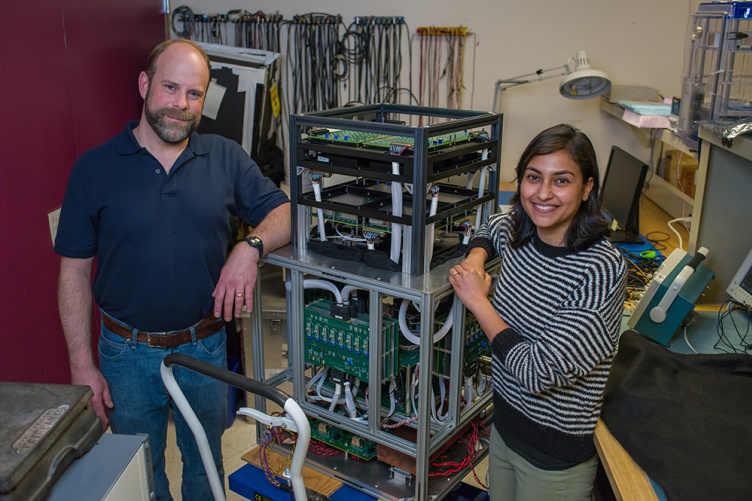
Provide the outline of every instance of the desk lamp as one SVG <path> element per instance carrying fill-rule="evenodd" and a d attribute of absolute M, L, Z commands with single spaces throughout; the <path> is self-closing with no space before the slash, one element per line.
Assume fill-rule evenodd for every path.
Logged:
<path fill-rule="evenodd" d="M 559 85 L 559 89 L 562 96 L 572 99 L 586 99 L 600 96 L 609 90 L 612 83 L 604 72 L 592 69 L 586 51 L 580 49 L 575 57 L 570 59 L 562 66 L 546 69 L 540 69 L 534 72 L 507 79 L 500 79 L 496 82 L 493 109 L 495 113 L 501 113 L 501 100 L 503 91 L 511 87 L 556 77 L 564 76 Z M 570 65 L 574 61 L 576 70 L 572 71 Z"/>

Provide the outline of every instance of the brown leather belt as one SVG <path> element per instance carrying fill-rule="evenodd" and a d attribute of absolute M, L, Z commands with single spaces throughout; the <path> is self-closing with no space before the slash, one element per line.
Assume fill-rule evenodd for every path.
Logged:
<path fill-rule="evenodd" d="M 191 329 L 185 329 L 180 331 L 164 332 L 146 332 L 138 331 L 136 337 L 137 341 L 146 343 L 149 347 L 160 348 L 171 348 L 192 341 Z M 218 332 L 221 328 L 225 326 L 225 322 L 218 320 L 211 311 L 206 317 L 194 326 L 196 340 L 205 338 Z M 113 333 L 124 338 L 129 339 L 133 339 L 133 332 L 103 313 L 102 320 L 104 327 Z"/>

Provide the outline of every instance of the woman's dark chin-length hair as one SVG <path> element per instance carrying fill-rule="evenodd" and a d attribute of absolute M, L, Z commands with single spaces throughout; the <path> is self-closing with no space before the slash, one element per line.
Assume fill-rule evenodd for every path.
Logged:
<path fill-rule="evenodd" d="M 510 199 L 512 228 L 512 247 L 518 248 L 526 244 L 533 236 L 537 230 L 533 222 L 524 210 L 520 198 L 520 185 L 527 167 L 532 158 L 565 150 L 575 163 L 580 167 L 584 182 L 593 177 L 593 185 L 587 200 L 582 202 L 567 231 L 564 241 L 567 247 L 575 251 L 582 251 L 609 233 L 609 225 L 607 220 L 602 214 L 599 193 L 599 173 L 594 149 L 588 137 L 573 126 L 566 124 L 560 124 L 547 129 L 538 134 L 525 149 L 516 168 L 517 191 Z"/>

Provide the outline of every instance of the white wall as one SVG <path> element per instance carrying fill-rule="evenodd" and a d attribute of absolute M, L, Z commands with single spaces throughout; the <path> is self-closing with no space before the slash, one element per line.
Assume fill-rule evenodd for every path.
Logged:
<path fill-rule="evenodd" d="M 680 95 L 685 33 L 688 19 L 700 2 L 696 0 L 528 0 L 523 1 L 455 0 L 351 0 L 346 2 L 331 0 L 289 0 L 257 0 L 251 4 L 233 0 L 172 0 L 171 8 L 187 4 L 196 14 L 222 13 L 239 8 L 267 13 L 278 12 L 288 19 L 297 14 L 320 12 L 342 15 L 346 25 L 357 15 L 404 16 L 412 34 L 418 26 L 466 26 L 477 35 L 474 99 L 471 107 L 469 88 L 464 107 L 480 110 L 492 110 L 495 80 L 562 65 L 580 49 L 587 50 L 593 68 L 606 72 L 615 85 L 642 85 L 656 88 L 666 97 Z M 558 92 L 558 77 L 505 90 L 503 102 L 504 125 L 501 181 L 512 181 L 515 163 L 532 136 L 551 125 L 568 121 L 586 132 L 594 143 L 602 172 L 608 159 L 611 145 L 616 144 L 647 162 L 649 158 L 647 132 L 637 130 L 600 110 L 599 99 L 579 101 L 564 99 Z M 472 83 L 471 51 L 468 47 L 465 83 Z"/>

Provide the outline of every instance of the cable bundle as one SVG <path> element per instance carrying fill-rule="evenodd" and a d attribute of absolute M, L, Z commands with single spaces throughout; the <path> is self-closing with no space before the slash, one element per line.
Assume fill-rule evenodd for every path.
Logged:
<path fill-rule="evenodd" d="M 752 309 L 745 305 L 734 301 L 726 301 L 719 310 L 717 326 L 716 330 L 719 338 L 713 347 L 718 351 L 726 353 L 749 353 L 752 348 L 752 342 L 746 339 L 750 329 L 750 323 L 752 320 Z M 738 339 L 735 343 L 729 338 L 725 331 L 724 324 L 726 319 L 730 319 Z M 734 318 L 733 313 L 741 313 L 745 314 L 745 318 L 741 325 L 737 323 L 737 319 Z"/>
<path fill-rule="evenodd" d="M 435 461 L 431 464 L 431 469 L 440 468 L 447 468 L 442 471 L 433 471 L 429 473 L 429 477 L 443 476 L 448 477 L 460 471 L 469 466 L 473 466 L 473 471 L 476 481 L 487 489 L 488 487 L 482 483 L 474 471 L 473 459 L 475 458 L 477 451 L 481 449 L 481 440 L 488 440 L 489 434 L 482 422 L 476 421 L 472 421 L 472 430 L 469 430 L 467 435 L 467 454 L 460 462 L 454 461 L 448 461 L 440 462 L 439 460 Z"/>
<path fill-rule="evenodd" d="M 288 105 L 287 109 L 289 113 L 302 113 L 339 107 L 339 91 L 334 74 L 330 69 L 335 66 L 334 62 L 339 39 L 339 27 L 342 22 L 341 16 L 319 13 L 311 13 L 297 16 L 288 24 L 287 36 L 286 79 Z"/>
<path fill-rule="evenodd" d="M 637 301 L 641 298 L 654 274 L 665 259 L 665 257 L 657 253 L 655 257 L 645 257 L 640 253 L 635 253 L 618 244 L 613 244 L 620 252 L 624 258 L 627 264 L 627 304 L 634 308 Z"/>
<path fill-rule="evenodd" d="M 464 66 L 466 37 L 475 35 L 469 32 L 465 26 L 440 28 L 434 27 L 421 27 L 416 30 L 420 45 L 419 96 L 420 105 L 425 106 L 438 107 L 443 106 L 450 109 L 463 109 L 464 86 Z M 442 104 L 441 89 L 445 90 L 446 102 Z"/>
<path fill-rule="evenodd" d="M 290 460 L 294 451 L 294 445 L 297 440 L 297 435 L 292 432 L 286 431 L 283 432 L 273 427 L 267 427 L 267 438 L 260 444 L 259 453 L 259 459 L 266 478 L 269 483 L 277 487 L 281 485 L 277 478 L 284 471 Z M 269 448 L 275 440 L 278 444 L 287 443 L 292 443 L 293 447 L 287 457 L 281 462 L 276 471 L 272 469 L 268 454 Z"/>
<path fill-rule="evenodd" d="M 403 29 L 408 30 L 403 17 L 357 16 L 343 36 L 338 55 L 342 70 L 337 77 L 346 85 L 348 93 L 348 103 L 358 103 L 365 104 L 398 102 L 398 93 L 402 90 L 401 83 Z"/>
<path fill-rule="evenodd" d="M 274 52 L 280 52 L 281 45 L 280 40 L 281 26 L 283 19 L 280 14 L 265 14 L 259 10 L 253 14 L 246 11 L 232 19 L 236 24 L 235 29 L 235 45 L 239 47 L 243 47 L 269 51 Z M 239 13 L 239 10 L 230 12 Z"/>
<path fill-rule="evenodd" d="M 401 82 L 403 31 L 409 34 L 409 29 L 402 16 L 358 16 L 343 33 L 342 15 L 321 13 L 296 14 L 291 20 L 284 20 L 280 14 L 251 13 L 245 10 L 235 9 L 223 14 L 194 14 L 189 7 L 179 6 L 172 12 L 172 29 L 180 37 L 208 43 L 227 44 L 231 38 L 235 46 L 285 53 L 284 98 L 286 108 L 282 115 L 319 111 L 352 104 L 399 103 L 401 93 L 405 91 L 416 104 L 420 103 L 412 92 L 412 74 L 409 88 L 403 88 Z M 283 25 L 287 25 L 286 40 L 282 40 Z M 235 32 L 228 37 L 228 26 Z"/>

